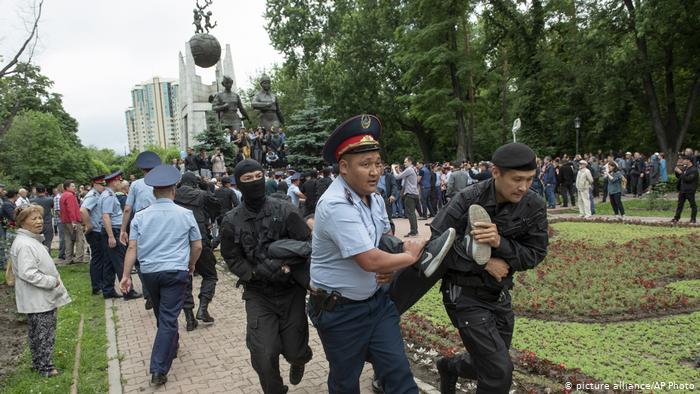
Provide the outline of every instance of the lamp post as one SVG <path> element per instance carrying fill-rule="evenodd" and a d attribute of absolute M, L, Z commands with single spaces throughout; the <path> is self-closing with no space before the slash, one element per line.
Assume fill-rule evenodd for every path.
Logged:
<path fill-rule="evenodd" d="M 576 131 L 576 152 L 574 153 L 578 154 L 579 152 L 579 138 L 580 132 L 581 120 L 579 116 L 577 116 L 574 120 L 574 124 Z"/>

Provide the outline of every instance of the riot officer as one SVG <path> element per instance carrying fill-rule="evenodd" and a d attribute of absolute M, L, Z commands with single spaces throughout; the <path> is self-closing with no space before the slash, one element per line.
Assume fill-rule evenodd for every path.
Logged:
<path fill-rule="evenodd" d="M 239 279 L 244 288 L 243 298 L 246 305 L 247 322 L 246 343 L 251 355 L 252 365 L 259 377 L 263 392 L 267 394 L 287 393 L 288 388 L 283 383 L 279 369 L 279 354 L 283 355 L 291 365 L 289 380 L 291 384 L 297 385 L 303 377 L 305 365 L 312 357 L 312 351 L 308 344 L 308 325 L 305 313 L 305 301 L 306 289 L 293 281 L 288 265 L 282 261 L 269 258 L 268 247 L 274 241 L 282 239 L 309 240 L 310 230 L 296 209 L 289 202 L 279 199 L 266 197 L 263 169 L 258 162 L 246 158 L 236 166 L 234 172 L 235 180 L 243 196 L 241 204 L 226 214 L 221 227 L 221 251 L 228 267 Z"/>
<path fill-rule="evenodd" d="M 436 363 L 440 376 L 442 393 L 454 393 L 458 376 L 477 380 L 477 393 L 508 393 L 511 387 L 513 366 L 509 353 L 514 327 L 514 318 L 509 290 L 513 287 L 513 273 L 534 268 L 546 257 L 548 242 L 546 209 L 544 201 L 530 188 L 536 172 L 536 154 L 525 144 L 511 143 L 499 147 L 492 156 L 493 167 L 492 178 L 467 187 L 457 194 L 438 214 L 431 224 L 433 238 L 451 226 L 456 229 L 458 238 L 443 265 L 445 269 L 441 289 L 446 310 L 454 326 L 458 329 L 463 342 L 469 352 L 452 358 L 442 358 Z M 399 291 L 391 293 L 398 298 L 405 296 L 415 299 L 430 288 L 439 275 L 424 280 L 422 285 L 406 282 L 400 274 L 396 279 L 400 287 L 411 288 L 412 294 Z M 397 304 L 411 305 L 411 303 L 397 301 Z"/>
<path fill-rule="evenodd" d="M 177 189 L 174 202 L 178 205 L 192 211 L 199 227 L 202 239 L 202 251 L 196 264 L 194 271 L 202 277 L 199 298 L 200 303 L 197 311 L 196 318 L 193 312 L 194 302 L 192 291 L 192 276 L 190 276 L 183 308 L 187 323 L 186 327 L 187 331 L 192 331 L 198 326 L 197 320 L 201 320 L 206 323 L 213 323 L 215 319 L 208 313 L 208 306 L 214 296 L 216 284 L 218 277 L 216 270 L 216 260 L 211 247 L 211 234 L 210 229 L 211 221 L 216 219 L 220 211 L 219 203 L 213 194 L 199 187 L 200 180 L 195 173 L 185 173 L 182 177 L 180 185 Z"/>

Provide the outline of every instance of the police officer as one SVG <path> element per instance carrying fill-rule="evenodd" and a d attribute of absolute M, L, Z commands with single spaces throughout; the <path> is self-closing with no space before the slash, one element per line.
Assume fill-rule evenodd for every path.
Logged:
<path fill-rule="evenodd" d="M 360 115 L 349 119 L 336 128 L 323 147 L 323 156 L 326 161 L 339 163 L 339 175 L 320 198 L 316 208 L 312 245 L 311 268 L 311 296 L 309 302 L 309 316 L 319 333 L 329 365 L 328 389 L 330 393 L 360 393 L 359 378 L 366 359 L 371 360 L 378 380 L 382 381 L 387 393 L 418 393 L 406 356 L 399 327 L 399 315 L 386 290 L 378 284 L 378 274 L 387 274 L 415 263 L 421 254 L 425 241 L 406 241 L 403 253 L 391 254 L 378 249 L 382 235 L 391 231 L 383 199 L 375 190 L 383 170 L 377 139 L 381 131 L 380 120 L 373 115 Z"/>
<path fill-rule="evenodd" d="M 458 329 L 463 342 L 469 352 L 453 358 L 441 358 L 436 364 L 441 377 L 441 393 L 454 393 L 458 376 L 477 380 L 477 393 L 508 393 L 511 387 L 513 366 L 509 354 L 514 325 L 514 318 L 509 290 L 513 287 L 513 273 L 534 268 L 546 257 L 548 243 L 546 210 L 544 201 L 530 188 L 536 173 L 536 154 L 525 144 L 511 143 L 500 147 L 494 152 L 492 178 L 472 185 L 459 192 L 438 214 L 431 224 L 433 237 L 442 233 L 446 228 L 454 227 L 461 242 L 457 242 L 443 264 L 447 271 L 444 275 L 441 289 L 446 310 L 454 326 Z M 432 284 L 428 280 L 424 286 L 412 286 L 413 292 L 420 293 L 429 289 Z M 439 275 L 428 278 L 434 282 Z"/>
<path fill-rule="evenodd" d="M 239 279 L 244 288 L 243 298 L 246 304 L 247 323 L 246 343 L 251 355 L 251 362 L 259 377 L 263 392 L 267 394 L 287 393 L 288 388 L 283 383 L 279 369 L 279 354 L 283 355 L 291 365 L 289 380 L 291 384 L 297 385 L 303 377 L 306 363 L 312 359 L 312 351 L 308 344 L 308 323 L 304 312 L 306 289 L 292 280 L 289 267 L 281 261 L 269 258 L 268 247 L 274 241 L 284 239 L 309 240 L 310 230 L 296 209 L 289 203 L 281 199 L 266 197 L 263 170 L 259 163 L 251 159 L 244 159 L 234 169 L 235 180 L 243 196 L 242 203 L 227 214 L 222 222 L 221 235 L 221 252 L 229 268 Z"/>
<path fill-rule="evenodd" d="M 118 187 L 122 179 L 123 172 L 120 170 L 104 177 L 107 185 L 100 196 L 99 206 L 102 214 L 102 248 L 107 258 L 104 265 L 102 283 L 103 287 L 102 292 L 104 298 L 114 298 L 118 297 L 114 288 L 114 277 L 116 273 L 120 282 L 122 279 L 123 265 L 126 248 L 118 241 L 123 215 L 120 203 L 115 194 L 113 188 Z M 124 300 L 129 300 L 139 298 L 143 296 L 132 288 L 127 292 L 123 293 Z"/>
<path fill-rule="evenodd" d="M 186 328 L 188 332 L 194 330 L 198 324 L 197 320 L 201 320 L 206 323 L 213 323 L 215 319 L 208 313 L 208 306 L 214 296 L 217 279 L 216 260 L 211 248 L 211 236 L 210 229 L 211 223 L 219 215 L 220 206 L 213 194 L 207 190 L 201 190 L 209 186 L 204 184 L 200 185 L 200 180 L 196 174 L 187 172 L 183 175 L 180 185 L 176 191 L 174 202 L 178 205 L 192 211 L 199 228 L 202 239 L 202 250 L 194 271 L 202 277 L 202 281 L 199 296 L 200 301 L 196 316 L 193 314 L 194 302 L 192 291 L 192 278 L 189 279 L 184 307 L 184 311 L 187 323 Z"/>
<path fill-rule="evenodd" d="M 144 287 L 148 289 L 153 305 L 153 311 L 157 320 L 157 330 L 150 361 L 151 384 L 161 385 L 167 382 L 167 376 L 178 349 L 178 317 L 183 306 L 186 288 L 202 249 L 201 237 L 197 223 L 192 212 L 174 204 L 175 186 L 181 177 L 179 171 L 170 165 L 159 165 L 145 176 L 145 184 L 153 187 L 156 200 L 147 208 L 137 212 L 132 222 L 129 235 L 129 242 L 120 286 L 123 292 L 127 292 L 132 286 L 129 274 L 137 259 L 140 261 Z"/>
<path fill-rule="evenodd" d="M 83 200 L 80 208 L 85 236 L 90 248 L 90 274 L 92 290 L 92 294 L 96 295 L 100 293 L 104 287 L 102 282 L 104 266 L 107 259 L 103 246 L 102 237 L 102 214 L 99 203 L 101 194 L 105 188 L 105 175 L 99 175 L 91 178 L 92 188 L 86 195 Z"/>
<path fill-rule="evenodd" d="M 153 188 L 145 183 L 143 178 L 134 181 L 130 184 L 129 191 L 123 211 L 123 217 L 121 226 L 119 239 L 121 244 L 125 246 L 128 245 L 129 224 L 135 213 L 150 206 L 155 200 L 153 192 Z M 156 153 L 149 151 L 143 151 L 137 157 L 135 163 L 136 167 L 142 170 L 145 176 L 152 169 L 161 164 L 161 159 Z M 146 309 L 150 309 L 152 305 L 147 289 L 143 287 L 143 294 L 146 301 Z M 140 267 L 138 259 L 135 264 L 137 270 Z"/>

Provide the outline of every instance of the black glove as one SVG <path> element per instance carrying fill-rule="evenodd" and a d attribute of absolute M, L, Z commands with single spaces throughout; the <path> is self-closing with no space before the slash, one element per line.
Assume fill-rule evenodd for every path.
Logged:
<path fill-rule="evenodd" d="M 265 259 L 263 262 L 258 264 L 254 276 L 255 278 L 263 280 L 270 282 L 283 283 L 288 281 L 290 277 L 290 273 L 283 270 L 282 265 L 282 261 L 277 259 Z"/>

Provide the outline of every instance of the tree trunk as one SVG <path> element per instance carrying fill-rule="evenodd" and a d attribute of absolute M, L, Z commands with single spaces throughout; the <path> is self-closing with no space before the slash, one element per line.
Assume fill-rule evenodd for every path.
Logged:
<path fill-rule="evenodd" d="M 466 147 L 467 143 L 466 138 L 466 131 L 463 106 L 459 106 L 461 107 L 455 111 L 455 116 L 457 124 L 457 145 L 456 160 L 465 160 L 467 157 L 467 151 Z M 463 104 L 463 96 L 462 87 L 457 72 L 457 66 L 453 60 L 448 61 L 448 66 L 451 80 L 453 97 Z M 455 52 L 457 48 L 456 33 L 452 28 L 449 34 L 450 49 Z"/>
<path fill-rule="evenodd" d="M 503 57 L 504 55 L 503 73 L 503 77 L 501 81 L 501 110 L 502 138 L 501 143 L 506 144 L 508 140 L 508 136 L 510 131 L 508 123 L 508 113 L 507 92 L 508 76 L 507 78 L 508 70 L 508 61 L 506 57 L 506 52 L 504 49 Z"/>

